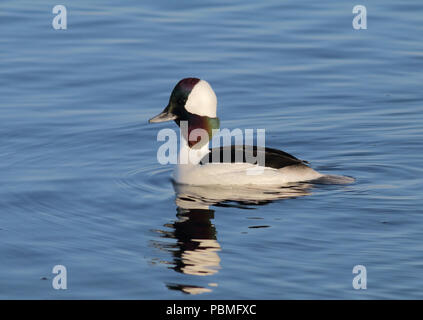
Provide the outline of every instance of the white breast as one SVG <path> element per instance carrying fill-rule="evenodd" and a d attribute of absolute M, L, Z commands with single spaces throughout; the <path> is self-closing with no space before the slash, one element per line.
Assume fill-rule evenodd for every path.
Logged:
<path fill-rule="evenodd" d="M 259 167 L 255 165 L 247 163 L 210 163 L 203 165 L 179 165 L 175 168 L 174 175 L 175 182 L 183 184 L 196 185 L 282 185 L 287 183 L 305 181 L 316 179 L 323 176 L 314 170 L 306 166 L 289 166 L 281 169 L 277 169 L 266 167 Z"/>

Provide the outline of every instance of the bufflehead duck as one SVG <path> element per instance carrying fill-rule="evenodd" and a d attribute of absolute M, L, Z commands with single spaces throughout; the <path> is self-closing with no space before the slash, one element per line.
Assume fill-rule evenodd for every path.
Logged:
<path fill-rule="evenodd" d="M 182 135 L 181 149 L 178 158 L 178 163 L 175 169 L 173 178 L 176 183 L 192 185 L 255 185 L 260 186 L 283 185 L 288 183 L 315 180 L 324 176 L 309 167 L 307 162 L 282 151 L 270 148 L 258 148 L 254 146 L 238 145 L 226 146 L 218 148 L 209 149 L 209 142 L 211 138 L 213 129 L 219 129 L 219 120 L 216 114 L 217 106 L 217 100 L 216 95 L 208 82 L 197 78 L 186 78 L 179 81 L 172 92 L 167 106 L 161 113 L 149 120 L 149 124 L 173 120 L 181 127 L 182 121 L 187 121 L 187 133 Z M 209 134 L 207 139 L 195 139 L 191 142 L 188 138 L 195 129 L 202 129 Z M 265 162 L 260 164 L 254 163 L 245 154 L 252 151 L 256 155 L 264 156 Z M 195 157 L 190 157 L 190 161 L 186 162 L 182 158 L 195 153 Z M 231 154 L 229 162 L 223 155 L 228 153 Z M 240 157 L 234 157 L 239 152 L 245 155 Z M 221 155 L 218 157 L 211 156 L 215 154 Z"/>

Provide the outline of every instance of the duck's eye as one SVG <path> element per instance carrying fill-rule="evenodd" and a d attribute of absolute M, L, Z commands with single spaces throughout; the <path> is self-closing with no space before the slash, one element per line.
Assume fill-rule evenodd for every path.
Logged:
<path fill-rule="evenodd" d="M 178 100 L 178 104 L 184 104 L 185 103 L 185 99 L 183 98 L 179 98 Z"/>

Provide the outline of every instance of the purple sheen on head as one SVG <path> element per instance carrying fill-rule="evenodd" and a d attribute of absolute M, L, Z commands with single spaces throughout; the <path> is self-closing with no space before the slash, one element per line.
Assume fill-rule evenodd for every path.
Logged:
<path fill-rule="evenodd" d="M 191 92 L 194 87 L 200 80 L 201 79 L 195 78 L 187 78 L 180 80 L 175 87 L 175 89 L 183 89 L 181 90 L 186 91 Z"/>

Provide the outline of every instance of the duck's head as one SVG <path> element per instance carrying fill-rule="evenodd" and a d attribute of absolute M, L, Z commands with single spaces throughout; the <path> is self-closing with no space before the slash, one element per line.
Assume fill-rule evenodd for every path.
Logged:
<path fill-rule="evenodd" d="M 186 78 L 179 81 L 173 90 L 170 97 L 169 102 L 165 109 L 159 114 L 149 120 L 149 124 L 174 120 L 180 126 L 181 121 L 188 121 L 188 137 L 184 137 L 188 142 L 190 147 L 196 144 L 200 139 L 192 141 L 188 139 L 192 130 L 200 128 L 206 130 L 211 138 L 212 130 L 219 128 L 219 120 L 216 115 L 217 103 L 217 97 L 210 85 L 207 81 L 196 78 Z"/>

